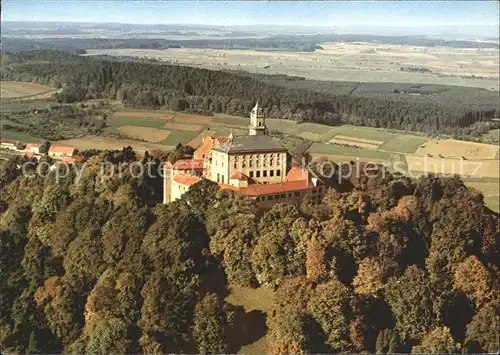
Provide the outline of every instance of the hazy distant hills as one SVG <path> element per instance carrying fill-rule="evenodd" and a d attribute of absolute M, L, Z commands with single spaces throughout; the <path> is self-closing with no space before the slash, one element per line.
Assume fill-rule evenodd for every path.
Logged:
<path fill-rule="evenodd" d="M 19 22 L 3 21 L 1 25 L 2 37 L 10 37 L 70 35 L 89 37 L 93 36 L 104 38 L 128 37 L 132 35 L 139 36 L 155 35 L 174 36 L 220 37 L 258 37 L 280 35 L 357 34 L 383 36 L 421 36 L 437 38 L 445 40 L 473 40 L 498 42 L 498 26 L 489 26 L 449 25 L 409 27 L 393 26 L 353 25 L 311 26 L 261 25 L 227 26 L 196 25 L 188 24 L 137 24 L 115 23 L 83 23 L 61 22 Z"/>
<path fill-rule="evenodd" d="M 348 43 L 367 42 L 384 45 L 402 45 L 432 47 L 470 48 L 498 48 L 498 36 L 496 26 L 444 26 L 422 27 L 376 27 L 367 25 L 357 26 L 310 27 L 304 26 L 261 25 L 241 26 L 220 26 L 165 24 L 74 23 L 68 22 L 10 22 L 6 21 L 1 24 L 2 36 L 1 51 L 25 51 L 50 49 L 82 53 L 90 49 L 157 49 L 180 48 L 242 49 L 310 52 L 321 49 L 320 44 L 328 42 L 344 42 Z"/>

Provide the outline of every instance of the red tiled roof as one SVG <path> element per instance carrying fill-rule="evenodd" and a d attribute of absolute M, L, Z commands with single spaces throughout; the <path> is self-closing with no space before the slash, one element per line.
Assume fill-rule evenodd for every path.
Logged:
<path fill-rule="evenodd" d="M 249 180 L 249 177 L 246 175 L 240 172 L 237 172 L 232 175 L 231 175 L 230 179 L 243 180 Z"/>
<path fill-rule="evenodd" d="M 181 159 L 174 163 L 173 168 L 173 169 L 182 170 L 186 170 L 197 169 L 195 170 L 203 169 L 203 160 L 189 159 Z"/>
<path fill-rule="evenodd" d="M 180 184 L 187 185 L 191 186 L 192 185 L 202 180 L 198 177 L 194 176 L 188 176 L 180 174 L 177 175 L 175 175 L 174 180 L 175 181 Z"/>
<path fill-rule="evenodd" d="M 305 169 L 296 166 L 292 166 L 285 179 L 284 180 L 285 182 L 290 181 L 297 181 L 308 180 L 309 176 L 309 172 Z"/>
<path fill-rule="evenodd" d="M 75 156 L 73 157 L 64 157 L 63 160 L 64 162 L 69 163 L 80 162 L 86 159 L 82 156 Z"/>
<path fill-rule="evenodd" d="M 1 139 L 0 142 L 1 143 L 16 144 L 20 142 L 6 139 Z"/>
<path fill-rule="evenodd" d="M 42 145 L 40 144 L 32 144 L 28 143 L 28 145 L 27 143 L 25 149 L 36 148 L 38 148 Z"/>
<path fill-rule="evenodd" d="M 216 143 L 225 143 L 230 141 L 233 139 L 230 137 L 217 137 L 214 139 L 218 142 Z"/>
<path fill-rule="evenodd" d="M 203 138 L 202 142 L 198 148 L 194 151 L 193 158 L 198 160 L 199 159 L 203 159 L 213 148 L 217 143 L 223 143 L 231 140 L 231 138 L 227 137 L 212 137 L 208 136 Z"/>
<path fill-rule="evenodd" d="M 49 151 L 49 152 L 56 153 L 74 153 L 72 152 L 76 149 L 72 147 L 62 146 L 50 146 Z"/>

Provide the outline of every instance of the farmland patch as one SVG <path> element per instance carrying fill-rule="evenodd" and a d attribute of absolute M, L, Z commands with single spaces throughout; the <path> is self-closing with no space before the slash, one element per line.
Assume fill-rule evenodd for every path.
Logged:
<path fill-rule="evenodd" d="M 418 149 L 415 154 L 423 156 L 426 155 L 448 158 L 459 158 L 463 157 L 467 159 L 497 159 L 497 154 L 499 150 L 499 146 L 493 145 L 450 139 L 445 140 L 430 140 L 421 145 Z"/>
<path fill-rule="evenodd" d="M 384 142 L 382 141 L 365 139 L 361 138 L 351 137 L 338 135 L 329 141 L 329 142 L 334 144 L 345 145 L 362 148 L 369 149 L 377 149 Z"/>
<path fill-rule="evenodd" d="M 98 136 L 88 136 L 81 138 L 52 142 L 53 144 L 70 146 L 82 150 L 90 149 L 111 150 L 121 149 L 124 147 L 131 146 L 136 152 L 143 153 L 146 151 L 158 150 L 167 151 L 174 149 L 175 147 L 165 145 L 139 141 L 128 139 L 120 139 Z"/>
<path fill-rule="evenodd" d="M 2 81 L 0 84 L 0 90 L 2 99 L 25 99 L 29 98 L 38 99 L 47 98 L 58 90 L 47 86 L 31 83 L 11 81 Z"/>
<path fill-rule="evenodd" d="M 129 126 L 120 126 L 118 129 L 119 132 L 129 137 L 143 140 L 151 142 L 158 142 L 163 141 L 169 136 L 171 132 L 167 130 L 158 129 L 154 128 L 147 127 Z"/>
<path fill-rule="evenodd" d="M 201 130 L 203 127 L 199 125 L 189 124 L 169 122 L 165 123 L 164 128 L 174 130 L 178 130 L 193 131 L 197 132 Z"/>

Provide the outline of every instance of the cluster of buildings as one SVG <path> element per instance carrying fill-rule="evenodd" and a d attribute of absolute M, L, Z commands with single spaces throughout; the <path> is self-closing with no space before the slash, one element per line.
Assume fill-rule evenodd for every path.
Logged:
<path fill-rule="evenodd" d="M 214 137 L 205 137 L 195 152 L 192 159 L 178 161 L 173 164 L 166 164 L 164 178 L 164 203 L 168 203 L 180 198 L 190 187 L 203 179 L 207 179 L 217 183 L 223 189 L 232 190 L 241 195 L 256 201 L 259 207 L 267 208 L 277 203 L 285 203 L 298 204 L 306 195 L 314 202 L 320 202 L 326 191 L 325 183 L 312 172 L 302 167 L 294 166 L 289 163 L 288 152 L 277 138 L 269 136 L 264 117 L 257 103 L 251 112 L 250 117 L 249 134 L 244 136 Z"/>
<path fill-rule="evenodd" d="M 67 163 L 73 163 L 79 161 L 80 157 L 74 156 L 75 148 L 66 146 L 61 146 L 51 145 L 46 153 L 41 150 L 42 144 L 31 144 L 33 143 L 23 144 L 22 142 L 3 139 L 0 142 L 0 147 L 6 149 L 12 150 L 22 154 L 23 153 L 27 156 L 31 158 L 35 158 L 39 160 L 45 154 L 53 158 L 62 160 Z"/>
<path fill-rule="evenodd" d="M 221 189 L 233 190 L 238 194 L 256 201 L 259 207 L 266 208 L 278 203 L 298 204 L 307 196 L 311 202 L 320 203 L 326 191 L 325 183 L 313 172 L 303 167 L 292 165 L 288 152 L 278 139 L 268 135 L 268 131 L 263 114 L 257 103 L 250 113 L 249 135 L 221 137 L 205 137 L 194 153 L 192 159 L 185 159 L 179 160 L 173 164 L 168 163 L 164 165 L 164 180 L 163 203 L 169 203 L 178 199 L 193 185 L 206 178 L 218 184 Z M 80 161 L 82 157 L 74 156 L 75 149 L 71 147 L 51 145 L 47 152 L 42 152 L 40 144 L 24 144 L 15 141 L 1 140 L 1 147 L 19 152 L 38 159 L 44 154 L 68 163 Z"/>

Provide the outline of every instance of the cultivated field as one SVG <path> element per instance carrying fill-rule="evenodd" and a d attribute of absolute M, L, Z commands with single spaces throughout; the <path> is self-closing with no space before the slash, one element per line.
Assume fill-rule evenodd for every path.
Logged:
<path fill-rule="evenodd" d="M 126 136 L 150 142 L 160 142 L 166 139 L 170 135 L 171 131 L 147 127 L 141 127 L 125 125 L 118 128 L 118 131 Z"/>
<path fill-rule="evenodd" d="M 9 81 L 0 81 L 1 94 L 1 98 L 4 99 L 14 100 L 15 99 L 42 99 L 49 98 L 53 93 L 57 91 L 56 89 L 38 84 L 21 82 Z"/>
<path fill-rule="evenodd" d="M 467 142 L 451 139 L 446 140 L 430 140 L 426 142 L 418 148 L 415 154 L 424 156 L 425 155 L 436 156 L 448 158 L 459 158 L 463 157 L 467 159 L 496 159 L 500 147 L 494 145 L 471 142 Z"/>
<path fill-rule="evenodd" d="M 406 157 L 408 169 L 415 172 L 420 172 L 442 174 L 457 174 L 463 176 L 472 176 L 482 178 L 500 178 L 499 161 L 497 160 L 470 160 L 452 159 L 444 158 L 413 155 L 408 154 Z"/>
<path fill-rule="evenodd" d="M 133 49 L 121 49 L 87 50 L 88 55 L 106 55 L 144 57 L 181 64 L 212 69 L 230 69 L 269 74 L 281 74 L 296 75 L 318 80 L 376 82 L 424 83 L 433 84 L 468 86 L 499 90 L 499 49 L 477 49 L 432 47 L 419 47 L 395 45 L 379 45 L 371 43 L 324 43 L 321 50 L 313 52 L 300 52 L 208 49 L 184 48 L 174 48 L 163 50 Z M 415 67 L 429 69 L 431 73 L 408 72 L 400 68 Z M 482 77 L 486 79 L 476 79 L 471 76 Z"/>
<path fill-rule="evenodd" d="M 176 130 L 180 130 L 193 131 L 197 132 L 201 130 L 202 128 L 202 126 L 198 125 L 187 124 L 179 123 L 167 122 L 164 126 L 164 128 L 169 129 Z"/>
<path fill-rule="evenodd" d="M 486 206 L 495 211 L 500 211 L 500 181 L 497 179 L 481 179 L 476 178 L 472 179 L 464 179 L 466 186 L 474 188 L 479 191 L 483 193 Z"/>
<path fill-rule="evenodd" d="M 143 154 L 146 151 L 158 150 L 167 151 L 174 149 L 176 147 L 164 145 L 125 139 L 119 139 L 97 136 L 89 136 L 87 137 L 53 142 L 53 144 L 70 146 L 81 150 L 92 149 L 109 150 L 122 149 L 123 147 L 130 146 L 136 151 Z"/>
<path fill-rule="evenodd" d="M 346 137 L 346 136 L 337 135 L 332 139 L 328 142 L 339 145 L 345 145 L 362 148 L 371 149 L 377 149 L 384 143 L 383 141 L 363 139 L 361 138 Z"/>

